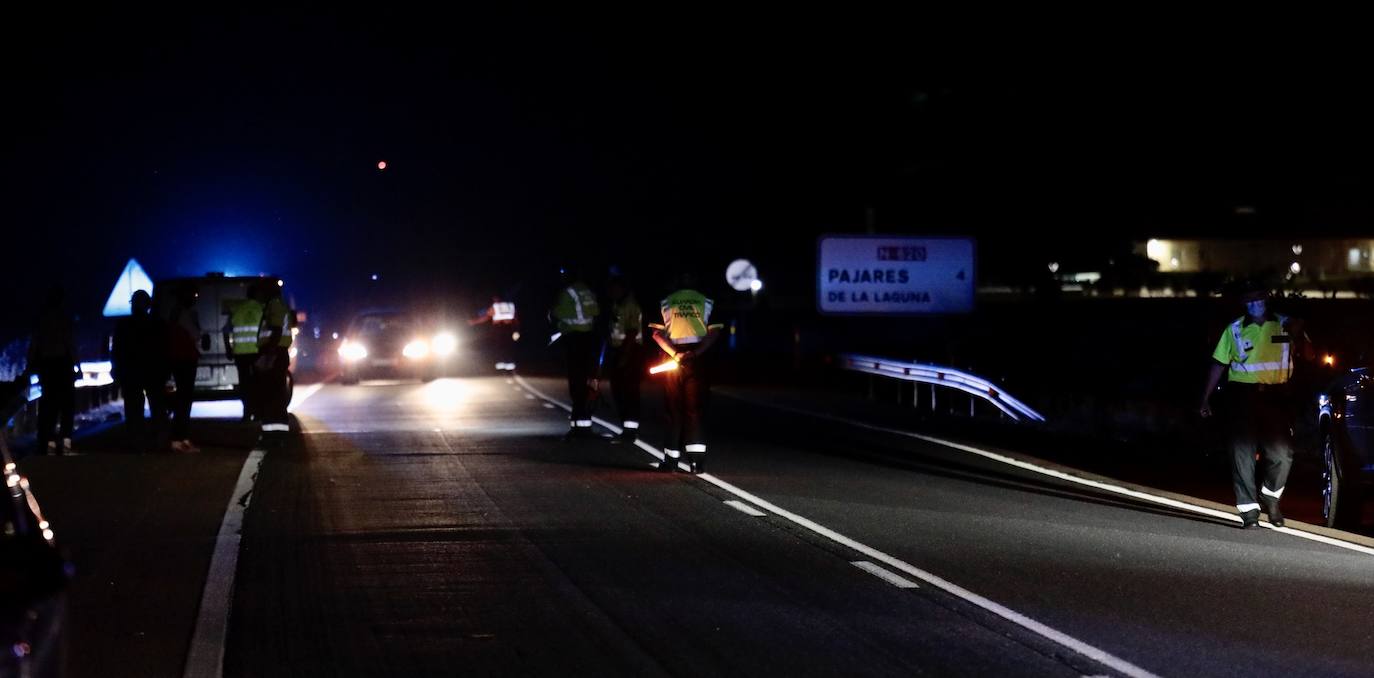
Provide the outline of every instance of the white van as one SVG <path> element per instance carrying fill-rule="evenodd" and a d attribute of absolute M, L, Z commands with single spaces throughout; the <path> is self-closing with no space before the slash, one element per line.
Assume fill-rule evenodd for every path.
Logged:
<path fill-rule="evenodd" d="M 165 279 L 154 283 L 154 312 L 164 319 L 168 317 L 178 290 L 185 286 L 194 287 L 196 294 L 196 303 L 202 335 L 200 339 L 201 355 L 196 375 L 194 400 L 224 400 L 241 399 L 238 372 L 231 356 L 227 354 L 223 330 L 228 320 L 230 310 L 235 302 L 247 299 L 252 285 L 264 282 L 281 287 L 282 279 L 271 276 L 226 276 L 222 273 L 212 272 L 203 277 Z"/>

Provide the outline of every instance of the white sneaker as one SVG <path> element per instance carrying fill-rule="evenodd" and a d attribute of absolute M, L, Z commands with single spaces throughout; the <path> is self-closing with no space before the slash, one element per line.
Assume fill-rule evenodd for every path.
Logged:
<path fill-rule="evenodd" d="M 48 441 L 46 444 L 46 448 L 47 454 L 54 455 L 58 453 L 58 450 L 56 441 Z"/>
<path fill-rule="evenodd" d="M 185 442 L 180 440 L 175 440 L 170 442 L 170 447 L 174 452 L 183 453 L 188 451 L 185 445 Z"/>
<path fill-rule="evenodd" d="M 68 454 L 72 453 L 72 438 L 64 438 L 62 442 L 62 450 L 63 454 Z"/>
<path fill-rule="evenodd" d="M 198 447 L 188 439 L 181 441 L 185 452 L 190 453 L 198 453 L 202 450 Z"/>

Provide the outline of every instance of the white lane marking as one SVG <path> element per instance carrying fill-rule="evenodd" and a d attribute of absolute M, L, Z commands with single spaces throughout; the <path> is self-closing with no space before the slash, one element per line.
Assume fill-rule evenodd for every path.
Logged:
<path fill-rule="evenodd" d="M 1073 483 L 1151 503 L 1238 523 L 1242 519 L 1234 513 L 1218 510 L 1078 476 L 1054 469 L 1048 468 L 969 445 L 922 434 L 863 423 L 835 416 L 734 396 L 730 396 L 742 401 L 809 417 L 819 418 L 875 431 L 917 439 L 969 453 L 1025 470 Z M 1267 522 L 1261 522 L 1260 526 L 1285 534 L 1368 555 L 1374 555 L 1374 548 L 1326 536 L 1285 527 L 1276 527 Z"/>
<path fill-rule="evenodd" d="M 551 404 L 547 403 L 542 403 L 543 406 L 547 409 L 555 409 L 555 406 Z"/>
<path fill-rule="evenodd" d="M 919 587 L 916 583 L 911 581 L 876 564 L 868 561 L 853 561 L 851 564 L 862 570 L 879 578 L 900 589 L 914 589 Z"/>
<path fill-rule="evenodd" d="M 305 387 L 302 389 L 294 391 L 293 396 L 288 408 L 289 410 L 293 410 L 298 407 L 309 398 L 315 394 L 323 387 L 323 383 L 316 383 Z"/>
<path fill-rule="evenodd" d="M 265 452 L 256 448 L 246 458 L 227 507 L 217 537 L 183 674 L 185 678 L 219 678 L 222 674 L 225 647 L 244 517 Z"/>
<path fill-rule="evenodd" d="M 748 515 L 755 517 L 763 517 L 767 515 L 766 513 L 760 511 L 749 505 L 737 500 L 726 500 L 724 503 Z"/>
<path fill-rule="evenodd" d="M 531 394 L 526 393 L 525 395 L 524 393 L 524 397 L 529 400 L 534 400 L 535 398 L 536 397 Z"/>
<path fill-rule="evenodd" d="M 897 558 L 852 539 L 803 517 L 781 508 L 710 474 L 704 473 L 696 476 L 758 507 L 769 511 L 815 533 L 916 578 L 1090 659 L 1132 678 L 1159 678 L 1155 674 L 1008 608 L 1004 606 Z M 569 411 L 571 406 L 547 396 L 517 376 L 523 386 L 543 399 Z M 641 439 L 636 441 L 637 446 L 659 459 L 663 459 L 663 453 Z M 619 434 L 619 427 L 593 416 L 595 422 Z"/>

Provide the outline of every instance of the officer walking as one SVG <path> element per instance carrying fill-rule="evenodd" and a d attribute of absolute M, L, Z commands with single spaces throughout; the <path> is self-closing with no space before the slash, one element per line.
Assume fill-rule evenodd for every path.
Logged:
<path fill-rule="evenodd" d="M 565 439 L 592 436 L 592 425 L 590 408 L 591 380 L 599 346 L 598 338 L 593 330 L 599 310 L 597 297 L 583 281 L 575 268 L 567 267 L 561 271 L 562 284 L 549 315 L 556 326 L 556 340 L 563 343 L 567 364 L 567 375 L 572 408 L 570 415 L 570 429 Z"/>
<path fill-rule="evenodd" d="M 683 274 L 676 280 L 679 289 L 661 301 L 660 308 L 664 323 L 662 329 L 655 328 L 653 338 L 662 350 L 677 364 L 677 368 L 666 372 L 665 396 L 669 417 L 668 446 L 665 450 L 665 459 L 658 466 L 659 471 L 670 472 L 674 471 L 685 449 L 692 473 L 704 473 L 707 448 L 703 420 L 705 402 L 709 387 L 703 358 L 718 339 L 722 325 L 709 323 L 714 302 L 695 289 L 695 275 Z"/>
<path fill-rule="evenodd" d="M 622 432 L 620 438 L 611 442 L 623 442 L 632 443 L 637 439 L 640 426 L 640 383 L 642 376 L 643 352 L 642 311 L 624 278 L 614 271 L 607 284 L 607 292 L 611 305 L 607 340 L 609 348 L 606 363 L 609 367 L 611 389 L 617 412 L 621 419 Z"/>
<path fill-rule="evenodd" d="M 1223 330 L 1212 356 L 1215 361 L 1209 372 L 1199 412 L 1204 418 L 1212 415 L 1210 399 L 1225 373 L 1227 379 L 1228 403 L 1227 421 L 1231 439 L 1233 459 L 1233 481 L 1237 507 L 1245 528 L 1257 527 L 1261 505 L 1275 527 L 1285 523 L 1279 505 L 1292 463 L 1294 445 L 1290 428 L 1291 416 L 1288 386 L 1292 377 L 1295 357 L 1310 358 L 1311 349 L 1300 322 L 1269 311 L 1267 290 L 1248 285 L 1239 297 L 1247 312 Z M 1264 471 L 1258 498 L 1256 494 L 1255 459 L 1257 450 L 1263 451 Z"/>
<path fill-rule="evenodd" d="M 289 430 L 288 416 L 289 394 L 288 381 L 289 377 L 290 349 L 294 338 L 292 330 L 294 314 L 281 297 L 280 288 L 269 283 L 263 283 L 263 294 L 267 299 L 264 307 L 261 328 L 258 334 L 258 358 L 255 364 L 255 378 L 259 386 L 257 398 L 262 410 L 262 422 L 261 429 L 264 441 L 280 440 Z"/>
<path fill-rule="evenodd" d="M 259 332 L 265 307 L 262 286 L 254 282 L 248 289 L 249 298 L 233 302 L 224 331 L 225 344 L 229 347 L 238 375 L 238 390 L 243 406 L 243 421 L 260 419 L 261 415 L 257 394 L 259 389 L 255 380 L 254 370 L 258 355 Z"/>

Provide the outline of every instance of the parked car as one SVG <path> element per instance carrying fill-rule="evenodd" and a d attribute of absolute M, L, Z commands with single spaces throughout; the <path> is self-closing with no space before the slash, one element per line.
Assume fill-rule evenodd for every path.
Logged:
<path fill-rule="evenodd" d="M 1374 482 L 1374 437 L 1370 434 L 1374 425 L 1374 377 L 1368 368 L 1357 368 L 1338 376 L 1318 397 L 1318 430 L 1322 469 L 1323 517 L 1328 527 L 1352 527 L 1360 524 L 1368 489 Z"/>

